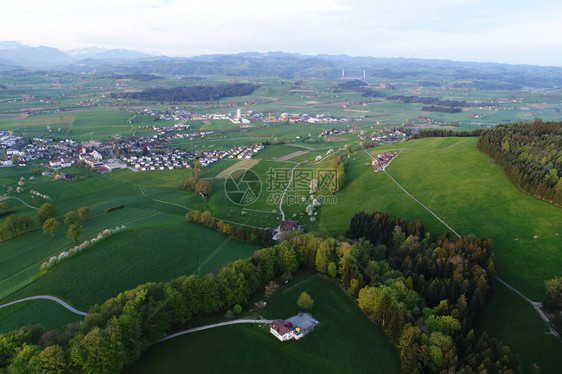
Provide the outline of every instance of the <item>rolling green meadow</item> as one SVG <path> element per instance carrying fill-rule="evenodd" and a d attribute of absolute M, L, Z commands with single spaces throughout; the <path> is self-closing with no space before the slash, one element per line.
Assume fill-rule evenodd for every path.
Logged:
<path fill-rule="evenodd" d="M 562 264 L 560 237 L 562 230 L 562 209 L 519 191 L 498 166 L 476 149 L 476 138 L 428 138 L 369 150 L 374 155 L 384 150 L 402 150 L 386 169 L 403 187 L 462 235 L 492 238 L 497 274 L 533 300 L 540 301 L 544 294 L 544 281 L 559 275 Z M 348 184 L 337 196 L 337 204 L 322 206 L 317 231 L 335 235 L 344 235 L 353 213 L 363 210 L 369 212 L 380 210 L 409 219 L 420 219 L 434 236 L 449 231 L 438 220 L 408 196 L 382 172 L 374 173 L 369 165 L 364 165 L 371 157 L 362 151 L 348 166 Z M 546 369 L 562 366 L 562 344 L 552 336 L 543 334 L 548 330 L 531 306 L 496 281 L 493 298 L 482 319 L 483 329 L 509 346 L 522 357 L 525 370 L 533 361 Z M 520 319 L 526 320 L 525 328 L 517 328 Z"/>
<path fill-rule="evenodd" d="M 298 341 L 281 342 L 269 333 L 269 326 L 259 327 L 255 325 L 235 325 L 216 328 L 185 335 L 160 343 L 152 347 L 126 373 L 152 373 L 157 370 L 162 370 L 168 373 L 183 373 L 188 362 L 190 372 L 197 373 L 226 372 L 234 367 L 237 372 L 252 373 L 270 372 L 275 373 L 293 372 L 298 373 L 320 372 L 337 373 L 371 372 L 376 373 L 400 373 L 399 354 L 390 343 L 381 328 L 371 323 L 361 312 L 354 303 L 336 283 L 316 275 L 301 273 L 290 282 L 281 286 L 262 313 L 265 319 L 289 318 L 299 312 L 296 302 L 301 292 L 306 291 L 314 298 L 314 306 L 310 313 L 321 323 L 309 335 Z"/>

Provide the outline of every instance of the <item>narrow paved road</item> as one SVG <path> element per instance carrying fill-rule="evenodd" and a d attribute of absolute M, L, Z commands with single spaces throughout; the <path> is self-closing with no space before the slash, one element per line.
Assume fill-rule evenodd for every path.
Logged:
<path fill-rule="evenodd" d="M 294 171 L 299 165 L 300 164 L 296 164 L 291 171 L 291 176 L 289 181 L 286 187 L 281 196 L 279 204 L 279 209 L 281 213 L 282 217 L 282 221 L 286 220 L 285 219 L 285 214 L 282 207 L 282 204 L 287 191 L 289 188 L 292 182 L 294 175 Z"/>
<path fill-rule="evenodd" d="M 166 337 L 160 339 L 153 343 L 153 345 L 176 337 L 187 334 L 208 329 L 224 326 L 238 324 L 257 324 L 266 323 L 268 324 L 272 322 L 272 320 L 268 320 L 262 319 L 258 320 L 242 319 L 231 321 L 198 327 L 182 331 L 170 335 L 164 336 Z"/>
<path fill-rule="evenodd" d="M 287 191 L 291 184 L 294 176 L 294 170 L 301 164 L 297 163 L 297 165 L 295 165 L 291 171 L 291 176 L 286 188 L 285 189 L 280 199 L 279 208 L 280 211 L 282 215 L 282 220 L 285 220 L 285 215 L 282 206 L 283 201 Z M 315 165 L 320 163 L 330 156 L 338 152 L 334 152 L 332 153 L 327 155 L 320 160 L 314 163 L 313 163 L 309 165 Z"/>
<path fill-rule="evenodd" d="M 0 305 L 0 309 L 12 305 L 32 300 L 50 300 L 55 302 L 59 304 L 71 312 L 78 315 L 84 316 L 88 315 L 88 313 L 80 311 L 74 308 L 62 300 L 56 297 L 45 295 L 41 295 L 37 296 L 34 296 L 21 299 L 10 302 L 3 305 Z"/>
<path fill-rule="evenodd" d="M 8 199 L 14 199 L 19 201 L 26 206 L 30 208 L 35 210 L 39 210 L 39 208 L 34 206 L 30 205 L 21 199 L 16 197 L 10 196 L 6 196 L 2 198 L 1 197 L 0 201 Z"/>
<path fill-rule="evenodd" d="M 450 226 L 426 206 L 417 199 L 412 195 L 405 189 L 387 172 L 385 167 L 383 170 L 386 175 L 401 189 L 409 196 L 431 214 L 445 226 L 459 238 L 461 238 L 461 235 L 460 235 Z"/>
<path fill-rule="evenodd" d="M 521 297 L 533 307 L 536 311 L 539 316 L 545 323 L 549 329 L 549 333 L 553 335 L 558 338 L 559 336 L 558 332 L 554 330 L 548 318 L 541 309 L 542 304 L 539 302 L 535 302 L 530 299 L 521 292 L 497 276 L 496 275 L 496 279 L 503 285 Z M 395 180 L 386 170 L 386 168 L 382 169 L 390 179 L 401 189 L 409 196 L 415 201 L 429 212 L 459 238 L 462 237 L 444 221 L 440 218 L 432 211 L 412 195 Z M 365 150 L 373 159 L 374 157 L 370 153 Z"/>
<path fill-rule="evenodd" d="M 547 325 L 550 331 L 548 332 L 558 338 L 560 336 L 558 332 L 552 327 L 548 318 L 544 313 L 541 308 L 543 303 L 539 302 L 535 302 L 530 299 L 518 290 L 497 276 L 495 277 L 499 282 L 512 291 L 521 297 L 526 301 L 531 304 L 545 324 Z"/>

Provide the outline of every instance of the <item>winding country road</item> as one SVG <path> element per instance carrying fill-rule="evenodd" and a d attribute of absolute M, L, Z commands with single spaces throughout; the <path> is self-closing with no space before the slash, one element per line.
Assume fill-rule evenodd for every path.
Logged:
<path fill-rule="evenodd" d="M 34 206 L 30 205 L 21 199 L 16 197 L 10 196 L 7 196 L 0 198 L 0 201 L 8 199 L 14 199 L 19 201 L 26 206 L 30 208 L 35 210 L 39 210 L 39 208 Z"/>
<path fill-rule="evenodd" d="M 522 298 L 533 307 L 541 319 L 546 324 L 549 329 L 548 333 L 553 335 L 559 339 L 559 334 L 552 326 L 548 318 L 541 309 L 542 303 L 533 301 L 526 296 L 520 291 L 503 280 L 496 275 L 496 279 L 503 285 L 518 295 Z M 382 169 L 388 177 L 401 189 L 411 198 L 424 208 L 444 225 L 459 238 L 462 238 L 456 231 L 426 206 L 417 199 L 403 187 L 387 172 L 386 167 Z M 374 159 L 374 157 L 366 150 L 364 151 Z M 397 155 L 392 159 L 394 160 L 398 155 Z"/>
<path fill-rule="evenodd" d="M 71 312 L 78 315 L 84 316 L 88 315 L 88 313 L 80 311 L 74 308 L 62 300 L 58 298 L 53 296 L 43 295 L 34 296 L 21 299 L 10 302 L 3 305 L 0 305 L 0 309 L 12 305 L 28 301 L 35 300 L 50 300 L 55 302 L 59 304 Z"/>
<path fill-rule="evenodd" d="M 263 319 L 257 320 L 244 319 L 236 320 L 198 327 L 182 331 L 172 334 L 166 336 L 160 339 L 153 343 L 153 345 L 176 337 L 187 334 L 208 329 L 224 326 L 238 324 L 257 324 L 266 323 L 268 324 L 272 322 L 272 320 L 267 320 Z"/>

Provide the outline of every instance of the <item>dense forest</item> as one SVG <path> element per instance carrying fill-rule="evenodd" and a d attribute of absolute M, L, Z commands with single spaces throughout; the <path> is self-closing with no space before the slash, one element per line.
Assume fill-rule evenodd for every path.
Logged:
<path fill-rule="evenodd" d="M 362 93 L 362 97 L 386 97 L 385 93 L 371 89 L 367 88 L 367 83 L 361 80 L 349 80 L 342 83 L 338 83 L 337 86 L 339 90 L 349 90 L 358 92 Z"/>
<path fill-rule="evenodd" d="M 519 362 L 510 352 L 509 348 L 484 334 L 476 338 L 473 328 L 481 313 L 495 269 L 490 240 L 466 239 L 451 240 L 446 235 L 434 241 L 426 234 L 422 222 L 415 220 L 409 222 L 382 212 L 370 214 L 359 212 L 352 219 L 346 236 L 361 243 L 361 238 L 367 239 L 375 255 L 385 260 L 369 261 L 356 251 L 352 261 L 340 261 L 343 265 L 341 270 L 344 286 L 349 284 L 348 292 L 355 294 L 355 287 L 352 281 L 357 279 L 361 288 L 358 292 L 359 307 L 376 323 L 382 326 L 392 342 L 399 347 L 403 373 L 444 372 L 517 372 Z"/>
<path fill-rule="evenodd" d="M 562 206 L 562 154 L 562 122 L 548 122 L 544 123 L 539 118 L 531 123 L 518 123 L 497 126 L 493 129 L 483 132 L 478 141 L 478 149 L 487 154 L 500 166 L 504 169 L 511 180 L 520 188 L 528 193 Z"/>
<path fill-rule="evenodd" d="M 171 102 L 196 102 L 217 100 L 225 97 L 242 96 L 246 96 L 252 94 L 259 86 L 247 83 L 235 83 L 233 84 L 225 84 L 210 86 L 183 86 L 171 88 L 151 88 L 138 92 L 125 93 L 120 95 L 114 94 L 110 94 L 114 98 L 119 97 L 150 101 Z"/>
<path fill-rule="evenodd" d="M 440 106 L 445 107 L 469 107 L 481 105 L 479 104 L 469 103 L 465 101 L 451 100 L 442 100 L 438 98 L 432 97 L 413 96 L 397 95 L 387 96 L 387 100 L 400 102 L 405 103 L 416 103 L 423 104 Z"/>
<path fill-rule="evenodd" d="M 457 107 L 453 107 L 439 106 L 432 105 L 430 106 L 426 106 L 422 107 L 422 111 L 436 112 L 451 113 L 458 113 L 462 112 L 462 109 Z"/>
<path fill-rule="evenodd" d="M 372 321 L 380 325 L 392 343 L 399 349 L 402 368 L 404 373 L 493 372 L 513 373 L 518 371 L 518 362 L 507 347 L 483 334 L 478 338 L 472 328 L 480 313 L 494 273 L 494 265 L 490 241 L 465 238 L 453 241 L 445 236 L 437 240 L 430 239 L 419 221 L 408 222 L 381 212 L 372 214 L 360 213 L 352 219 L 348 233 L 350 240 L 340 241 L 311 233 L 305 234 L 295 231 L 286 233 L 278 244 L 256 251 L 251 258 L 234 262 L 224 267 L 217 274 L 183 276 L 164 283 L 148 283 L 124 292 L 100 305 L 90 309 L 89 314 L 81 323 L 70 324 L 60 330 L 43 331 L 40 327 L 28 327 L 0 336 L 0 372 L 35 373 L 46 372 L 69 373 L 117 373 L 134 361 L 156 340 L 179 328 L 194 316 L 217 312 L 246 302 L 257 289 L 273 280 L 299 270 L 320 273 L 337 281 Z"/>
<path fill-rule="evenodd" d="M 484 130 L 480 129 L 469 131 L 458 131 L 438 129 L 426 129 L 428 130 L 423 130 L 418 133 L 412 135 L 411 139 L 418 139 L 430 137 L 476 137 L 481 135 Z"/>

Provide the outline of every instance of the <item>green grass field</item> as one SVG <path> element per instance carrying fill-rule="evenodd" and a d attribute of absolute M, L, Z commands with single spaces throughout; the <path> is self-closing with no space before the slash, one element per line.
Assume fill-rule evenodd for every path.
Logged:
<path fill-rule="evenodd" d="M 95 303 L 99 303 L 123 290 L 132 288 L 149 281 L 166 281 L 183 274 L 198 273 L 202 275 L 216 270 L 225 264 L 240 258 L 250 257 L 259 246 L 255 244 L 239 242 L 209 229 L 185 222 L 186 207 L 203 210 L 208 209 L 203 199 L 195 194 L 178 190 L 177 184 L 191 173 L 184 171 L 134 173 L 127 170 L 101 176 L 76 170 L 79 176 L 85 176 L 75 181 L 53 181 L 46 177 L 39 178 L 29 186 L 51 197 L 61 221 L 68 210 L 75 210 L 86 204 L 91 208 L 90 219 L 84 223 L 84 229 L 79 242 L 90 239 L 105 229 L 126 224 L 127 230 L 109 237 L 80 253 L 55 265 L 46 272 L 40 272 L 40 265 L 50 257 L 75 245 L 65 237 L 66 225 L 61 224 L 54 238 L 44 235 L 37 222 L 34 230 L 0 245 L 0 303 L 38 294 L 51 294 L 62 298 L 76 307 L 86 310 Z M 31 304 L 25 307 L 20 319 L 14 319 L 14 313 L 0 314 L 0 320 L 5 320 L 11 327 L 24 320 L 28 323 L 42 322 L 34 317 L 34 311 L 38 304 Z M 13 185 L 18 179 L 14 169 L 1 169 L 0 174 L 3 182 Z M 8 199 L 8 208 L 33 215 L 36 211 L 25 207 L 18 200 Z M 25 192 L 14 196 L 38 207 L 42 202 Z M 103 210 L 124 204 L 124 208 L 107 213 Z M 252 211 L 249 218 L 259 222 Z"/>
<path fill-rule="evenodd" d="M 57 329 L 62 327 L 69 322 L 76 322 L 81 321 L 83 317 L 72 313 L 61 306 L 51 301 L 43 300 L 32 300 L 0 309 L 0 334 L 9 332 L 30 324 L 40 324 L 44 330 Z"/>
<path fill-rule="evenodd" d="M 302 291 L 306 291 L 314 298 L 314 306 L 311 313 L 320 323 L 316 329 L 300 341 L 281 342 L 269 333 L 269 326 L 237 325 L 217 328 L 178 337 L 151 347 L 126 373 L 152 373 L 159 371 L 170 373 L 185 373 L 187 362 L 191 373 L 212 373 L 233 371 L 247 373 L 283 373 L 287 372 L 304 373 L 318 372 L 337 373 L 399 373 L 400 369 L 398 352 L 388 341 L 381 329 L 369 321 L 359 310 L 354 303 L 336 284 L 317 275 L 299 274 L 288 284 L 282 286 L 263 312 L 263 317 L 268 319 L 287 318 L 299 312 L 296 301 Z"/>
<path fill-rule="evenodd" d="M 375 155 L 383 150 L 402 149 L 401 153 L 390 165 L 387 170 L 403 187 L 462 235 L 471 235 L 493 239 L 497 274 L 532 299 L 540 302 L 544 293 L 543 281 L 560 275 L 562 264 L 560 237 L 562 230 L 562 209 L 520 192 L 509 180 L 501 169 L 475 148 L 477 138 L 429 138 L 369 150 Z M 401 190 L 382 172 L 374 173 L 369 165 L 362 165 L 371 158 L 363 152 L 356 155 L 356 160 L 350 163 L 348 170 L 349 182 L 338 195 L 336 204 L 322 206 L 317 230 L 328 234 L 339 235 L 345 234 L 350 218 L 357 212 L 363 210 L 370 212 L 381 210 L 409 219 L 419 218 L 425 223 L 426 229 L 436 235 L 446 232 L 447 228 Z M 510 304 L 506 298 L 498 297 L 497 301 L 492 303 L 485 315 L 483 326 L 494 326 L 489 335 L 505 340 L 506 344 L 514 343 L 514 349 L 527 363 L 536 362 L 541 366 L 549 367 L 562 366 L 562 355 L 544 355 L 535 350 L 524 349 L 518 341 L 540 342 L 539 348 L 547 352 L 561 352 L 562 344 L 553 339 L 545 339 L 543 333 L 546 329 L 535 312 L 525 303 Z M 507 321 L 516 322 L 519 316 L 525 316 L 528 323 L 538 329 L 520 329 Z M 500 284 L 498 294 L 505 295 L 507 291 Z M 498 318 L 506 313 L 509 318 Z"/>
<path fill-rule="evenodd" d="M 124 290 L 135 288 L 139 284 L 151 281 L 166 281 L 184 274 L 198 274 L 203 275 L 216 270 L 224 265 L 237 259 L 250 257 L 259 246 L 230 239 L 212 230 L 184 222 L 176 218 L 158 214 L 147 219 L 134 229 L 124 231 L 109 237 L 82 252 L 56 265 L 44 275 L 8 298 L 15 299 L 42 294 L 51 294 L 70 302 L 73 306 L 86 310 L 96 303 L 100 303 Z"/>
<path fill-rule="evenodd" d="M 548 330 L 543 321 L 538 318 L 535 310 L 520 297 L 496 281 L 492 284 L 494 288 L 487 301 L 478 331 L 487 331 L 489 336 L 498 339 L 511 348 L 514 352 L 518 353 L 521 359 L 521 367 L 524 372 L 528 372 L 533 363 L 539 364 L 542 373 L 558 373 L 562 363 L 562 344 L 554 336 L 545 334 Z"/>

